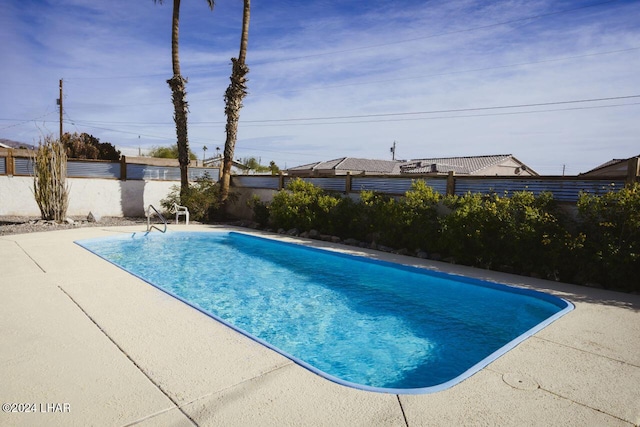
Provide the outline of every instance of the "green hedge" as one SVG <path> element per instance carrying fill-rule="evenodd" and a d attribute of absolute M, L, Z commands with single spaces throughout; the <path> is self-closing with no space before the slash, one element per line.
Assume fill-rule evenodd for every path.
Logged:
<path fill-rule="evenodd" d="M 578 203 L 580 226 L 578 237 L 581 245 L 577 248 L 580 271 L 576 272 L 580 281 L 590 281 L 608 285 L 609 287 L 632 291 L 640 291 L 640 185 L 636 184 L 619 191 L 611 191 L 602 196 L 582 195 Z"/>
<path fill-rule="evenodd" d="M 410 251 L 428 253 L 434 258 L 450 258 L 457 263 L 582 284 L 593 284 L 608 288 L 629 291 L 640 291 L 640 188 L 638 184 L 600 196 L 580 194 L 577 216 L 569 214 L 556 203 L 551 193 L 534 194 L 528 191 L 500 194 L 467 194 L 463 196 L 444 196 L 436 192 L 422 180 L 414 181 L 410 190 L 402 197 L 398 198 L 367 191 L 361 192 L 359 201 L 326 192 L 307 182 L 297 179 L 290 182 L 286 191 L 278 192 L 269 205 L 256 201 L 253 206 L 261 224 L 279 228 L 307 231 L 314 229 L 323 234 L 330 234 Z"/>

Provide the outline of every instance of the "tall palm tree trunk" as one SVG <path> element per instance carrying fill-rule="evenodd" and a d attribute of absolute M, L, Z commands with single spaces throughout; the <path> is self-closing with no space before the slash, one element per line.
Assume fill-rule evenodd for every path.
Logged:
<path fill-rule="evenodd" d="M 173 7 L 172 32 L 172 57 L 173 77 L 167 81 L 172 91 L 172 100 L 174 107 L 174 120 L 176 125 L 176 129 L 178 152 L 178 158 L 180 167 L 181 185 L 181 198 L 183 198 L 188 188 L 188 166 L 190 162 L 188 141 L 187 122 L 188 105 L 186 99 L 186 79 L 182 77 L 180 69 L 179 50 L 179 26 L 180 0 L 173 0 Z"/>
<path fill-rule="evenodd" d="M 226 132 L 226 136 L 221 183 L 220 199 L 223 212 L 226 210 L 226 203 L 228 198 L 229 192 L 231 169 L 237 137 L 238 125 L 240 115 L 240 111 L 243 106 L 242 101 L 247 94 L 246 77 L 249 71 L 248 67 L 245 63 L 248 41 L 248 37 L 250 14 L 250 0 L 244 0 L 243 17 L 243 21 L 239 57 L 237 58 L 231 58 L 232 64 L 231 82 L 225 93 L 225 113 L 227 117 Z"/>

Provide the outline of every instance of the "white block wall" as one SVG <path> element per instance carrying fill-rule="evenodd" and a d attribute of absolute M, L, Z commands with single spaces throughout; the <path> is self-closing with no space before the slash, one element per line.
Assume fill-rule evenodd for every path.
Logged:
<path fill-rule="evenodd" d="M 90 211 L 103 216 L 114 216 L 119 217 L 126 216 L 139 217 L 144 216 L 145 209 L 151 203 L 160 210 L 160 200 L 166 198 L 170 192 L 173 185 L 180 185 L 174 181 L 124 181 L 104 179 L 68 178 L 69 196 L 69 206 L 67 214 L 71 216 L 86 216 Z M 0 216 L 40 216 L 40 212 L 33 194 L 33 177 L 0 176 Z"/>

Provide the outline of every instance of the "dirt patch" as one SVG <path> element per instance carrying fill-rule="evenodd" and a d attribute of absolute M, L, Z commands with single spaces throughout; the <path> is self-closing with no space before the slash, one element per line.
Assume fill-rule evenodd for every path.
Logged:
<path fill-rule="evenodd" d="M 9 216 L 0 216 L 0 236 L 5 235 L 61 230 L 74 228 L 87 227 L 126 226 L 131 225 L 142 224 L 146 225 L 146 218 L 142 217 L 138 218 L 134 217 L 103 217 L 97 222 L 89 222 L 86 217 L 71 217 L 69 222 L 57 223 L 53 221 L 45 221 L 37 217 Z"/>

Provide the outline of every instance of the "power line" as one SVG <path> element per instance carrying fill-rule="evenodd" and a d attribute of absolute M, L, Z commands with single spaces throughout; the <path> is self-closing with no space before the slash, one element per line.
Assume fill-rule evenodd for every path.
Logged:
<path fill-rule="evenodd" d="M 68 114 L 66 110 L 63 111 L 64 116 L 68 119 L 68 123 L 69 123 L 74 126 L 74 127 L 78 133 L 80 132 L 76 124 L 71 118 Z"/>
<path fill-rule="evenodd" d="M 22 119 L 16 119 L 0 118 L 1 121 L 18 121 L 18 122 L 2 128 L 0 128 L 0 130 L 3 130 L 18 126 L 26 123 L 33 122 L 46 117 L 54 113 L 53 110 L 35 118 L 26 120 Z"/>
<path fill-rule="evenodd" d="M 526 108 L 599 102 L 640 98 L 640 95 L 629 95 L 625 96 L 583 99 L 576 100 L 554 101 L 540 103 L 518 104 L 497 106 L 477 107 L 454 109 L 447 109 L 423 111 L 389 113 L 354 115 L 296 118 L 271 119 L 255 120 L 242 120 L 243 124 L 255 125 L 269 123 L 298 122 L 376 118 L 424 115 L 481 111 L 499 110 L 521 108 Z M 72 124 L 77 124 L 98 129 L 118 131 L 114 129 L 100 128 L 94 124 L 124 125 L 147 126 L 154 125 L 156 126 L 161 125 L 168 126 L 174 124 L 171 122 L 125 122 L 78 120 Z M 189 125 L 195 126 L 202 125 L 222 125 L 226 123 L 225 121 L 212 122 L 203 121 L 205 122 L 189 122 Z M 625 104 L 605 105 L 581 108 L 588 109 L 606 108 L 612 106 L 616 106 L 637 105 L 634 103 L 629 103 Z M 546 112 L 552 110 L 533 110 L 533 111 L 502 113 L 503 114 L 530 114 L 540 112 Z M 551 111 L 563 111 L 581 109 L 577 107 L 572 108 L 558 109 Z M 464 116 L 448 116 L 450 117 L 479 117 L 482 115 Z M 323 123 L 303 123 L 304 125 L 321 124 Z M 136 132 L 128 132 L 126 133 L 137 134 Z"/>
<path fill-rule="evenodd" d="M 129 79 L 133 79 L 155 77 L 162 77 L 166 78 L 171 73 L 165 73 L 161 74 L 152 74 L 140 75 L 118 76 L 102 76 L 84 77 L 78 76 L 67 78 L 65 78 L 65 82 L 69 80 L 73 82 L 73 80 L 106 80 Z"/>
<path fill-rule="evenodd" d="M 174 122 L 126 122 L 103 121 L 85 120 L 81 120 L 77 123 L 86 124 L 119 124 L 141 126 L 155 125 L 160 126 L 175 126 Z M 190 125 L 195 123 L 189 121 L 188 124 Z"/>
<path fill-rule="evenodd" d="M 334 116 L 303 118 L 275 119 L 256 120 L 250 121 L 244 121 L 244 123 L 257 123 L 280 122 L 324 120 L 363 118 L 383 117 L 396 116 L 419 115 L 429 114 L 448 113 L 491 110 L 517 108 L 534 107 L 556 105 L 563 105 L 577 103 L 585 103 L 627 99 L 640 98 L 640 94 L 614 97 L 598 98 L 564 101 L 557 101 L 541 103 L 520 104 L 500 106 L 479 107 L 456 109 L 438 110 L 392 113 L 370 114 L 360 115 Z"/>
<path fill-rule="evenodd" d="M 307 126 L 314 125 L 347 124 L 420 120 L 432 120 L 510 115 L 544 113 L 562 111 L 596 109 L 640 105 L 640 102 L 608 105 L 575 107 L 556 109 L 488 113 L 482 114 L 461 115 L 434 117 L 420 117 L 410 118 L 401 116 L 410 116 L 432 114 L 471 112 L 533 107 L 574 104 L 618 100 L 640 98 L 640 95 L 630 95 L 625 96 L 587 99 L 524 104 L 456 109 L 393 113 L 358 115 L 319 117 L 243 121 L 243 124 L 249 127 L 264 126 L 282 126 L 276 123 L 288 122 L 290 126 Z M 90 128 L 125 134 L 129 134 L 164 140 L 171 139 L 174 137 L 145 134 L 129 131 L 98 126 L 89 123 L 135 124 L 128 122 L 73 121 L 68 114 L 64 114 L 79 133 L 78 125 Z M 223 124 L 226 122 L 195 122 L 194 124 Z M 292 123 L 303 121 L 324 121 L 315 123 Z M 343 121 L 346 119 L 376 119 L 372 120 Z M 342 120 L 337 122 L 326 122 L 326 120 Z M 53 114 L 50 112 L 38 118 Z M 26 120 L 21 123 L 29 122 L 33 120 Z M 394 117 L 386 119 L 379 119 L 385 117 Z M 0 120 L 13 120 L 1 118 Z M 197 139 L 190 142 L 198 142 Z M 8 127 L 17 126 L 15 124 Z M 155 123 L 146 123 L 150 125 Z"/>
<path fill-rule="evenodd" d="M 83 124 L 84 123 L 80 121 L 76 121 L 74 124 L 93 129 L 97 129 L 111 132 L 141 136 L 149 138 L 164 140 L 174 140 L 176 135 L 168 136 L 163 136 L 146 134 L 142 133 L 116 129 Z M 201 143 L 219 142 L 223 142 L 220 140 L 214 140 L 208 139 L 205 141 L 198 139 L 189 138 L 189 142 Z"/>
<path fill-rule="evenodd" d="M 600 106 L 575 107 L 555 109 L 551 109 L 527 111 L 512 112 L 490 113 L 478 114 L 431 117 L 405 118 L 382 119 L 370 120 L 346 121 L 327 122 L 315 123 L 291 123 L 286 126 L 310 126 L 325 125 L 348 124 L 371 123 L 396 122 L 405 121 L 434 120 L 468 118 L 513 115 L 534 114 L 564 111 L 585 110 L 640 105 L 640 101 L 635 103 L 616 104 Z M 279 124 L 250 124 L 246 127 L 268 127 L 283 126 Z"/>
<path fill-rule="evenodd" d="M 80 126 L 107 131 L 119 133 L 136 135 L 140 136 L 144 136 L 150 138 L 168 140 L 166 139 L 171 139 L 171 137 L 154 135 L 144 134 L 138 132 L 134 132 L 115 129 L 111 128 L 101 127 L 89 125 L 83 125 L 82 122 L 77 122 Z"/>

